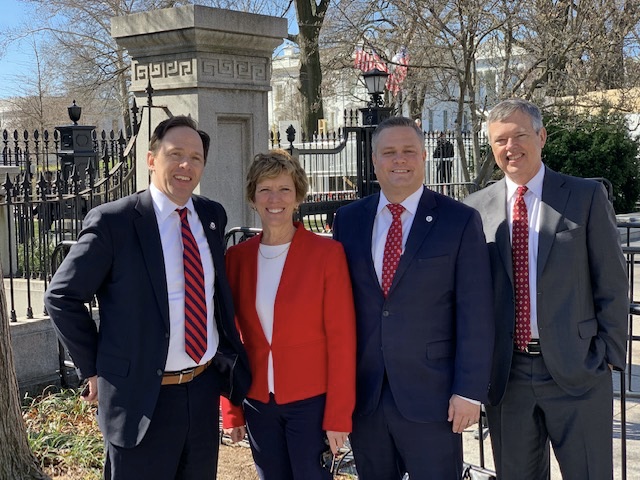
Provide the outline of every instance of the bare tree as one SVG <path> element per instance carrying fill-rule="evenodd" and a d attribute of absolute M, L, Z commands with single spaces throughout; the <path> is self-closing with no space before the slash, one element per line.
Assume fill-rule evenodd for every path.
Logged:
<path fill-rule="evenodd" d="M 0 384 L 0 426 L 0 474 L 0 478 L 16 480 L 49 479 L 41 470 L 28 444 L 25 424 L 21 414 L 18 385 L 16 377 L 9 331 L 9 320 L 2 272 L 0 266 L 0 376 L 3 380 Z"/>
<path fill-rule="evenodd" d="M 289 39 L 298 45 L 300 52 L 299 89 L 302 97 L 301 112 L 303 131 L 309 134 L 316 132 L 319 119 L 324 117 L 321 87 L 322 81 L 322 73 L 320 59 L 319 37 L 330 0 L 295 0 L 299 33 L 295 35 L 289 35 Z"/>
<path fill-rule="evenodd" d="M 639 6 L 636 0 L 596 1 L 564 0 L 536 0 L 526 3 L 503 0 L 392 0 L 376 2 L 357 0 L 341 0 L 333 11 L 330 25 L 332 32 L 344 40 L 344 60 L 358 42 L 373 49 L 388 62 L 397 45 L 407 45 L 410 55 L 409 74 L 403 87 L 412 112 L 420 111 L 425 92 L 431 101 L 456 106 L 454 123 L 465 179 L 483 182 L 493 170 L 493 158 L 484 156 L 479 136 L 487 109 L 503 98 L 515 96 L 533 99 L 543 106 L 592 102 L 588 106 L 595 106 L 604 100 L 584 94 L 594 90 L 617 89 L 615 109 L 628 111 L 631 87 L 638 84 L 638 63 L 633 56 L 638 47 Z M 475 167 L 470 171 L 460 135 L 467 123 L 475 135 L 472 153 Z M 342 20 L 334 14 L 338 12 L 342 14 Z"/>

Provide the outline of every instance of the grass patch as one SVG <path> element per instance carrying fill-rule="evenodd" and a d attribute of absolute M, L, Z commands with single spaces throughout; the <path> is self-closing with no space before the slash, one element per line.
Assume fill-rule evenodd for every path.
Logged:
<path fill-rule="evenodd" d="M 79 390 L 64 390 L 60 392 L 47 391 L 35 398 L 26 398 L 23 407 L 23 417 L 27 426 L 28 440 L 31 448 L 43 469 L 50 475 L 69 475 L 81 469 L 85 480 L 97 480 L 101 478 L 101 472 L 104 460 L 103 449 L 103 439 L 95 419 L 96 405 L 81 401 Z"/>

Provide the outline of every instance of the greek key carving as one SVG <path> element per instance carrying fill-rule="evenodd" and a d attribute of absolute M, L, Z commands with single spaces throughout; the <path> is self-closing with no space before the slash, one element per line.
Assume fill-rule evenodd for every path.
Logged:
<path fill-rule="evenodd" d="M 154 62 L 146 64 L 136 63 L 134 66 L 134 81 L 146 81 L 150 79 L 164 79 L 172 77 L 184 77 L 193 75 L 193 60 L 172 60 L 174 61 Z"/>

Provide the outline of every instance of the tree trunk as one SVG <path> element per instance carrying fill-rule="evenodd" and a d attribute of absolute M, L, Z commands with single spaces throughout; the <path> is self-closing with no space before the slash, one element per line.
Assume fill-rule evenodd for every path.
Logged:
<path fill-rule="evenodd" d="M 324 118 L 321 87 L 322 81 L 322 74 L 320 60 L 319 37 L 329 0 L 322 0 L 318 3 L 314 0 L 296 0 L 296 8 L 299 30 L 296 40 L 300 51 L 300 69 L 299 73 L 300 81 L 299 91 L 302 97 L 301 113 L 302 121 L 302 130 L 308 136 L 316 132 L 318 127 L 318 120 Z"/>
<path fill-rule="evenodd" d="M 0 379 L 0 427 L 0 479 L 22 480 L 33 479 L 50 479 L 40 469 L 34 456 L 29 447 L 25 424 L 22 417 L 19 399 L 19 392 L 13 360 L 13 354 L 10 340 L 9 321 L 2 271 L 0 266 Z"/>

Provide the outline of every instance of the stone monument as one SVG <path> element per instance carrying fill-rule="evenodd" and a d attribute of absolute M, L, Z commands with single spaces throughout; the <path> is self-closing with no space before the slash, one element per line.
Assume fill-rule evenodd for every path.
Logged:
<path fill-rule="evenodd" d="M 173 115 L 191 115 L 210 136 L 212 141 L 207 164 L 198 192 L 223 204 L 229 216 L 228 227 L 256 225 L 257 220 L 244 199 L 244 186 L 247 168 L 255 154 L 269 149 L 268 104 L 271 73 L 271 58 L 274 50 L 287 34 L 287 19 L 192 5 L 112 18 L 111 33 L 119 46 L 127 50 L 131 58 L 131 89 L 139 106 L 144 105 L 140 130 L 136 142 L 138 190 L 146 188 L 149 182 L 146 161 L 149 135 L 159 122 Z M 149 84 L 153 88 L 152 107 L 147 106 Z"/>

